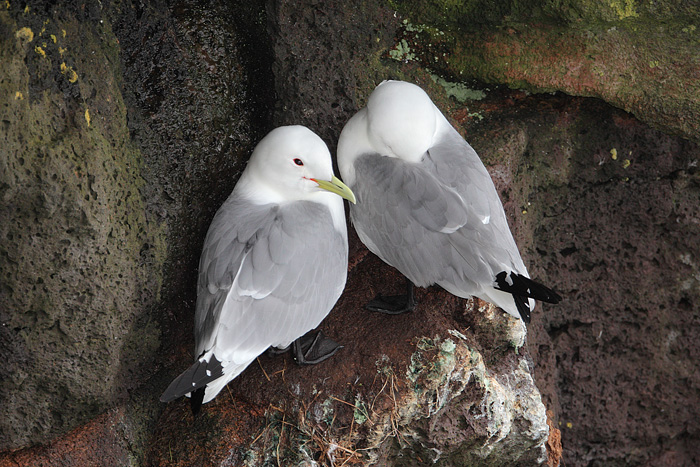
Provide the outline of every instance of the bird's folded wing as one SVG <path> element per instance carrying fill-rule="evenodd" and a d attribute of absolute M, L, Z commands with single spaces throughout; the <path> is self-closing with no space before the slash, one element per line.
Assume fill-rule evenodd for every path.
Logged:
<path fill-rule="evenodd" d="M 476 152 L 455 130 L 451 129 L 436 139 L 435 145 L 429 150 L 427 155 L 424 159 L 423 165 L 446 185 L 450 187 L 460 194 L 468 208 L 470 220 L 479 222 L 485 225 L 491 225 L 504 233 L 509 231 L 502 205 L 490 175 Z"/>
<path fill-rule="evenodd" d="M 371 202 L 376 204 L 373 208 L 387 213 L 387 217 L 412 219 L 428 230 L 436 232 L 450 233 L 465 225 L 468 221 L 466 205 L 460 194 L 427 171 L 420 165 L 407 162 L 397 158 L 382 156 L 378 154 L 368 154 L 358 158 L 355 164 L 358 179 L 362 180 L 363 191 L 360 195 L 359 202 Z"/>
<path fill-rule="evenodd" d="M 381 156 L 377 154 L 367 154 L 355 160 L 356 181 L 352 188 L 358 200 L 357 207 L 351 207 L 351 217 L 357 231 L 364 243 L 387 263 L 397 268 L 417 286 L 426 286 L 437 282 L 446 275 L 445 267 L 452 262 L 454 253 L 449 246 L 449 234 L 468 222 L 463 200 L 450 188 L 440 183 L 434 176 L 398 159 Z"/>
<path fill-rule="evenodd" d="M 429 151 L 423 163 L 441 180 L 460 194 L 468 207 L 471 223 L 466 229 L 462 229 L 451 237 L 452 244 L 466 256 L 472 256 L 477 253 L 494 268 L 501 266 L 524 272 L 524 266 L 508 224 L 502 204 L 491 177 L 476 152 L 453 128 L 438 137 L 435 145 Z"/>
<path fill-rule="evenodd" d="M 201 258 L 195 333 L 198 353 L 208 350 L 213 345 L 224 348 L 234 362 L 253 358 L 271 345 L 286 345 L 318 324 L 325 316 L 339 296 L 344 285 L 347 266 L 347 245 L 343 237 L 334 229 L 329 210 L 318 203 L 296 202 L 277 207 L 253 205 L 237 200 L 224 205 L 210 227 Z"/>

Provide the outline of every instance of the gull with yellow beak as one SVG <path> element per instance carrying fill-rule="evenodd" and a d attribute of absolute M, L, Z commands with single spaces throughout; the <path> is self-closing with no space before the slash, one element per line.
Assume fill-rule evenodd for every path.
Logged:
<path fill-rule="evenodd" d="M 298 364 L 318 363 L 333 355 L 341 346 L 319 333 L 304 336 L 326 317 L 343 291 L 347 277 L 348 245 L 343 198 L 355 203 L 354 193 L 333 174 L 331 158 L 327 146 L 315 133 L 302 126 L 287 126 L 274 129 L 258 144 L 232 193 L 215 215 L 206 237 L 200 261 L 195 318 L 195 363 L 172 382 L 161 397 L 161 401 L 166 402 L 191 394 L 193 412 L 197 412 L 202 403 L 209 402 L 267 348 L 291 348 Z"/>
<path fill-rule="evenodd" d="M 369 249 L 408 278 L 408 293 L 404 296 L 378 297 L 367 305 L 369 309 L 391 314 L 409 311 L 414 307 L 413 284 L 423 287 L 437 284 L 458 297 L 475 296 L 493 303 L 511 315 L 528 323 L 536 300 L 557 304 L 561 298 L 556 292 L 530 279 L 508 225 L 503 207 L 489 174 L 475 151 L 450 124 L 424 91 L 414 84 L 398 81 L 386 81 L 377 86 L 370 96 L 366 107 L 357 112 L 344 127 L 338 141 L 338 164 L 341 175 L 357 196 L 357 204 L 351 206 L 350 216 L 360 238 Z"/>

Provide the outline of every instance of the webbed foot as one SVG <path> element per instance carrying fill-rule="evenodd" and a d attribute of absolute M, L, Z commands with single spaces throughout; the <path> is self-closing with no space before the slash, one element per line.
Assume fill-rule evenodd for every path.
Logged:
<path fill-rule="evenodd" d="M 384 296 L 378 295 L 366 305 L 366 309 L 373 311 L 391 315 L 395 315 L 410 312 L 415 308 L 416 304 L 414 293 L 414 287 L 412 282 L 407 279 L 407 283 L 406 294 L 402 295 Z"/>
<path fill-rule="evenodd" d="M 339 350 L 344 347 L 333 340 L 325 336 L 321 330 L 315 333 L 308 333 L 295 341 L 292 345 L 292 351 L 297 364 L 306 365 L 317 364 L 331 357 Z"/>

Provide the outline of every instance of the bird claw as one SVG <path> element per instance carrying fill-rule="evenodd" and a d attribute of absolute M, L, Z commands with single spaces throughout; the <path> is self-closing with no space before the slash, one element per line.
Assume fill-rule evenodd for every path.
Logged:
<path fill-rule="evenodd" d="M 313 334 L 310 333 L 296 340 L 292 345 L 293 354 L 297 364 L 306 365 L 317 364 L 331 357 L 339 350 L 344 347 L 333 340 L 325 336 L 321 330 Z"/>

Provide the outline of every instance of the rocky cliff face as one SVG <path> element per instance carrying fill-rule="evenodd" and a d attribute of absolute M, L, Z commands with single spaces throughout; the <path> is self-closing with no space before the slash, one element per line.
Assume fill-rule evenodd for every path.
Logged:
<path fill-rule="evenodd" d="M 2 90 L 2 144 L 0 249 L 2 286 L 0 342 L 4 363 L 0 372 L 0 446 L 6 449 L 45 441 L 99 414 L 140 384 L 150 372 L 160 341 L 160 331 L 151 314 L 161 294 L 162 277 L 160 272 L 167 252 L 162 225 L 149 215 L 144 195 L 143 156 L 130 137 L 127 127 L 127 110 L 122 97 L 119 46 L 108 24 L 98 22 L 99 12 L 85 11 L 83 19 L 70 14 L 58 16 L 28 7 L 23 11 L 0 11 L 2 30 L 0 60 L 3 69 Z"/>
<path fill-rule="evenodd" d="M 1 369 L 0 448 L 9 449 L 44 442 L 83 423 L 123 401 L 164 363 L 158 347 L 180 335 L 174 314 L 190 306 L 198 252 L 184 245 L 200 243 L 212 213 L 233 187 L 236 175 L 250 149 L 254 123 L 264 119 L 245 94 L 257 86 L 248 84 L 247 56 L 239 42 L 233 26 L 223 20 L 232 12 L 181 6 L 163 11 L 154 6 L 50 5 L 37 2 L 30 5 L 9 4 L 0 11 L 2 50 L 2 166 L 2 263 L 1 348 L 7 364 Z"/>
<path fill-rule="evenodd" d="M 462 2 L 366 2 L 352 6 L 331 2 L 206 3 L 202 2 L 8 4 L 0 6 L 0 121 L 0 239 L 0 348 L 5 359 L 0 380 L 0 465 L 341 465 L 557 465 L 561 454 L 568 465 L 691 465 L 699 462 L 696 364 L 700 289 L 698 138 L 699 13 L 694 5 L 674 2 L 609 2 L 605 5 L 580 2 Z M 263 356 L 194 420 L 183 400 L 164 407 L 156 399 L 171 378 L 190 363 L 194 284 L 200 245 L 212 215 L 229 192 L 253 145 L 271 126 L 301 122 L 320 134 L 333 149 L 341 127 L 381 79 L 406 79 L 419 83 L 463 131 L 490 169 L 530 272 L 565 295 L 562 305 L 538 307 L 526 335 L 518 323 L 482 303 L 459 300 L 436 288 L 419 291 L 420 308 L 410 316 L 386 317 L 365 312 L 361 306 L 378 291 L 401 286 L 401 277 L 367 252 L 351 233 L 351 263 L 347 291 L 321 327 L 345 346 L 332 360 L 314 367 L 296 367 L 289 356 Z"/>
<path fill-rule="evenodd" d="M 697 267 L 692 259 L 698 256 L 697 202 L 700 194 L 696 162 L 700 156 L 699 145 L 650 129 L 623 112 L 591 99 L 572 99 L 562 96 L 526 97 L 519 93 L 511 94 L 511 106 L 494 109 L 487 98 L 470 106 L 470 112 L 480 112 L 484 118 L 480 123 L 468 118 L 467 129 L 482 127 L 474 144 L 484 154 L 496 154 L 504 147 L 521 153 L 527 168 L 512 181 L 505 180 L 522 223 L 537 225 L 534 236 L 526 244 L 530 257 L 567 298 L 566 304 L 538 313 L 529 329 L 527 348 L 536 362 L 535 379 L 548 408 L 554 411 L 561 431 L 566 460 L 578 466 L 605 461 L 605 465 L 693 465 L 698 454 L 693 438 L 696 415 L 692 409 L 699 381 L 692 370 L 698 351 L 690 342 L 697 338 Z M 503 163 L 493 161 L 492 173 L 498 174 Z"/>

